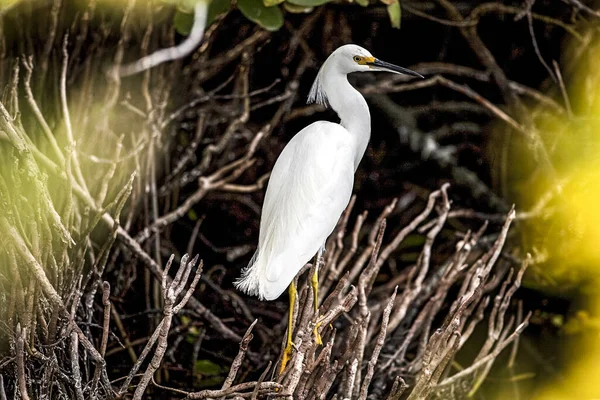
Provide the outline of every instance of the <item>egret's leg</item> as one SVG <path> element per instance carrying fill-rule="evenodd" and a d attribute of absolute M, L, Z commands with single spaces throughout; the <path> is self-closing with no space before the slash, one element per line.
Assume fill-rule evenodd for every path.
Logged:
<path fill-rule="evenodd" d="M 282 361 L 280 367 L 280 373 L 283 373 L 284 370 L 291 357 L 293 348 L 293 317 L 294 305 L 296 298 L 296 289 L 293 281 L 288 288 L 289 296 L 289 313 L 288 320 L 287 341 L 285 349 L 283 354 Z"/>
<path fill-rule="evenodd" d="M 319 250 L 317 254 L 315 263 L 316 263 L 315 271 L 312 277 L 311 281 L 313 289 L 314 299 L 314 306 L 315 314 L 318 316 L 319 301 L 318 298 L 318 270 L 320 266 L 321 261 L 324 250 L 325 250 L 323 245 Z M 320 327 L 320 322 L 317 322 L 313 331 L 318 345 L 323 345 L 322 340 L 320 335 L 318 331 L 319 325 Z"/>

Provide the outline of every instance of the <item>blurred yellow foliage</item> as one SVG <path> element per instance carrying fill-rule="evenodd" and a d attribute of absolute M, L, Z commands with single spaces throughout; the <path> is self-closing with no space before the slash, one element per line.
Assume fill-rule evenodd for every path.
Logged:
<path fill-rule="evenodd" d="M 537 247 L 547 261 L 532 269 L 529 285 L 541 290 L 556 292 L 575 288 L 586 297 L 584 308 L 568 318 L 561 330 L 564 340 L 559 352 L 567 355 L 569 360 L 567 369 L 562 375 L 564 379 L 554 380 L 536 396 L 535 400 L 600 399 L 600 39 L 588 45 L 585 53 L 581 53 L 582 43 L 577 43 L 564 49 L 563 73 L 566 79 L 568 97 L 574 117 L 569 118 L 568 114 L 560 115 L 549 109 L 539 109 L 534 113 L 537 128 L 544 140 L 556 172 L 554 176 L 537 172 L 525 182 L 515 182 L 521 204 L 533 205 L 546 194 L 555 190 L 556 196 L 549 205 L 553 212 L 549 219 L 533 219 L 525 228 L 525 247 Z M 517 170 L 530 161 L 523 159 L 521 166 L 518 161 L 511 166 L 513 176 L 518 176 Z M 562 95 L 556 95 L 557 102 L 566 104 Z M 594 31 L 588 37 L 598 36 Z M 528 150 L 519 149 L 522 155 Z M 501 399 L 510 398 L 502 394 Z"/>
<path fill-rule="evenodd" d="M 12 6 L 21 1 L 23 0 L 0 0 L 0 7 L 4 8 Z"/>
<path fill-rule="evenodd" d="M 600 277 L 600 73 L 599 64 L 600 58 L 600 40 L 589 45 L 587 53 L 577 55 L 577 62 L 569 61 L 575 68 L 565 68 L 569 73 L 568 96 L 574 115 L 571 119 L 568 114 L 558 115 L 550 109 L 535 110 L 537 130 L 543 137 L 557 175 L 545 174 L 538 170 L 524 182 L 517 183 L 519 202 L 523 205 L 532 205 L 553 190 L 556 194 L 550 206 L 554 212 L 548 222 L 534 219 L 526 231 L 527 245 L 540 248 L 548 262 L 543 268 L 542 275 L 550 278 L 556 286 L 594 282 Z M 523 160 L 511 166 L 514 175 L 528 160 Z M 565 54 L 572 56 L 576 49 L 566 49 Z M 561 96 L 555 96 L 558 102 L 564 102 Z M 521 148 L 522 155 L 528 153 Z"/>
<path fill-rule="evenodd" d="M 568 332 L 577 324 L 577 336 L 566 336 L 565 349 L 570 355 L 570 363 L 564 374 L 564 380 L 551 383 L 537 396 L 535 400 L 588 400 L 600 398 L 600 318 L 596 317 L 600 314 L 600 296 L 595 295 L 589 305 L 589 312 L 579 312 L 571 322 L 571 329 L 567 325 L 564 329 Z"/>

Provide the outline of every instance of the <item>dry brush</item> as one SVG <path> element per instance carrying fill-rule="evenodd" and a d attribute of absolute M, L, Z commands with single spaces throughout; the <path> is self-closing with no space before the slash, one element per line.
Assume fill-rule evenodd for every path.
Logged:
<path fill-rule="evenodd" d="M 43 17 L 31 6 L 19 5 L 2 15 L 0 79 L 5 87 L 0 104 L 0 225 L 2 249 L 0 262 L 0 398 L 143 398 L 144 394 L 194 399 L 286 398 L 303 399 L 462 399 L 477 392 L 503 351 L 513 366 L 519 338 L 530 318 L 513 298 L 529 262 L 504 251 L 512 221 L 538 215 L 544 204 L 528 213 L 517 213 L 472 171 L 458 164 L 454 148 L 445 148 L 436 140 L 449 132 L 424 133 L 416 127 L 418 116 L 442 106 L 438 103 L 400 108 L 382 95 L 441 86 L 472 99 L 469 105 L 448 100 L 446 106 L 491 114 L 525 137 L 544 169 L 553 170 L 532 120 L 521 112 L 523 96 L 564 111 L 564 107 L 530 88 L 507 78 L 474 30 L 484 13 L 515 14 L 520 10 L 498 4 L 474 7 L 465 19 L 451 2 L 438 1 L 450 18 L 438 22 L 458 29 L 487 71 L 444 63 L 420 64 L 414 69 L 433 76 L 419 83 L 408 83 L 400 78 L 386 78 L 361 85 L 361 89 L 418 156 L 449 170 L 454 183 L 483 200 L 492 214 L 452 207 L 447 183 L 427 196 L 417 189 L 387 205 L 373 221 L 351 204 L 327 244 L 321 265 L 308 264 L 298 278 L 299 298 L 293 316 L 294 355 L 285 371 L 278 375 L 286 318 L 280 306 L 259 306 L 240 296 L 223 277 L 236 275 L 192 257 L 199 241 L 237 267 L 251 249 L 246 245 L 215 246 L 203 236 L 203 216 L 195 215 L 203 203 L 242 204 L 256 220 L 256 196 L 268 180 L 268 167 L 281 143 L 274 135 L 282 126 L 322 111 L 317 107 L 295 106 L 316 57 L 315 44 L 305 37 L 323 19 L 330 24 L 336 13 L 328 9 L 308 16 L 299 29 L 288 23 L 285 51 L 273 50 L 273 36 L 234 19 L 236 34 L 220 20 L 206 29 L 204 42 L 189 59 L 172 61 L 128 78 L 118 76 L 117 67 L 178 40 L 164 17 L 173 11 L 128 2 L 125 8 L 107 13 L 94 0 L 81 6 L 54 0 Z M 228 366 L 223 379 L 200 391 L 189 378 L 203 350 Z M 282 77 L 255 89 L 252 84 L 262 51 L 269 48 L 283 59 Z M 442 73 L 483 82 L 499 89 L 505 108 Z M 460 366 L 455 359 L 470 343 L 475 331 L 484 329 L 486 338 L 468 364 Z M 321 278 L 319 311 L 314 314 L 309 278 L 317 267 Z M 399 270 L 395 261 L 410 240 L 418 243 L 418 255 Z M 528 10 L 522 15 L 577 34 L 571 26 Z M 37 21 L 51 34 L 19 45 L 15 38 L 33 32 Z M 459 218 L 494 221 L 493 230 L 483 221 L 472 230 L 448 221 Z M 429 19 L 419 5 L 407 4 L 409 13 Z M 235 36 L 234 44 L 223 46 L 221 32 Z M 325 345 L 316 345 L 312 331 L 318 327 Z M 348 20 L 338 40 L 348 39 Z M 178 372 L 189 379 L 169 379 Z"/>

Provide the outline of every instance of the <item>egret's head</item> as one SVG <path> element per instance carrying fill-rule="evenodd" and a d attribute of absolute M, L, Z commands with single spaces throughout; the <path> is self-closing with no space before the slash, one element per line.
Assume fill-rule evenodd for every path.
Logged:
<path fill-rule="evenodd" d="M 382 71 L 409 75 L 424 78 L 421 74 L 408 69 L 391 64 L 380 60 L 374 57 L 368 50 L 356 45 L 349 44 L 340 47 L 331 54 L 327 61 L 331 61 L 329 68 L 336 68 L 342 73 Z"/>
<path fill-rule="evenodd" d="M 381 71 L 414 76 L 424 78 L 421 74 L 408 69 L 385 62 L 376 58 L 367 50 L 359 46 L 351 44 L 341 46 L 330 55 L 321 68 L 309 93 L 308 102 L 315 102 L 319 104 L 328 104 L 328 97 L 324 85 L 324 81 L 327 75 L 344 75 L 355 72 L 368 72 Z"/>

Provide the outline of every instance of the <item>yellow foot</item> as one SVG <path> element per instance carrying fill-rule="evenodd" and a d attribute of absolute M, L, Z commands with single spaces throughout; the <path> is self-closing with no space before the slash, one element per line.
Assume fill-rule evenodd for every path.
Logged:
<path fill-rule="evenodd" d="M 314 328 L 313 333 L 315 337 L 317 345 L 323 345 L 322 339 L 318 331 L 319 326 L 320 328 L 321 322 L 317 322 Z"/>
<path fill-rule="evenodd" d="M 284 371 L 288 362 L 290 361 L 292 355 L 294 343 L 288 342 L 284 351 L 280 367 L 280 373 L 281 375 Z"/>

